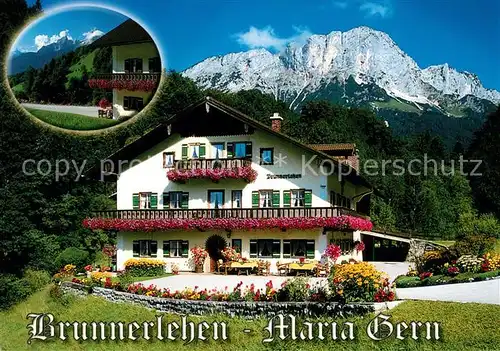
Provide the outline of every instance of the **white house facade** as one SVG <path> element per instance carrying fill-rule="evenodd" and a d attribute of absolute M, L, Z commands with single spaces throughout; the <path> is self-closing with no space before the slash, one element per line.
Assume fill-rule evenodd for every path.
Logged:
<path fill-rule="evenodd" d="M 358 212 L 359 205 L 372 191 L 371 186 L 348 165 L 341 166 L 335 159 L 309 146 L 303 145 L 280 132 L 281 117 L 274 116 L 267 127 L 210 98 L 207 98 L 123 149 L 108 160 L 110 169 L 105 170 L 112 176 L 117 174 L 117 211 L 100 211 L 88 223 L 89 227 L 117 231 L 117 267 L 122 270 L 127 259 L 138 257 L 151 257 L 174 263 L 183 271 L 194 271 L 189 249 L 195 246 L 206 248 L 211 258 L 205 261 L 204 272 L 212 272 L 224 246 L 233 246 L 246 258 L 271 261 L 271 271 L 276 271 L 276 263 L 295 261 L 301 257 L 319 261 L 328 244 L 335 243 L 341 246 L 343 252 L 341 260 L 351 258 L 362 260 L 363 254 L 354 250 L 354 244 L 372 230 L 368 215 Z"/>
<path fill-rule="evenodd" d="M 152 98 L 159 83 L 162 71 L 160 55 L 155 43 L 146 31 L 137 23 L 129 19 L 100 38 L 91 45 L 95 47 L 112 47 L 112 72 L 94 75 L 89 82 L 90 87 L 112 89 L 113 93 L 112 109 L 114 119 L 133 116 L 142 110 Z"/>

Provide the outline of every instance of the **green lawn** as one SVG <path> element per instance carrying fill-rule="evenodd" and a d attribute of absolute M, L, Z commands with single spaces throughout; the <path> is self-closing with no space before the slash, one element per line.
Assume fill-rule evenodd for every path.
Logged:
<path fill-rule="evenodd" d="M 93 130 L 105 128 L 118 124 L 120 121 L 102 118 L 93 117 L 75 114 L 58 112 L 35 109 L 27 109 L 32 115 L 52 125 L 63 128 L 73 130 Z"/>
<path fill-rule="evenodd" d="M 70 73 L 67 74 L 68 82 L 72 77 L 77 79 L 81 79 L 82 75 L 82 69 L 84 65 L 89 73 L 93 70 L 93 62 L 96 52 L 96 50 L 95 50 L 83 57 L 80 61 L 73 65 L 69 68 Z"/>
<path fill-rule="evenodd" d="M 49 342 L 34 340 L 31 345 L 27 345 L 28 331 L 26 327 L 29 322 L 26 318 L 27 313 L 51 312 L 56 321 L 121 321 L 126 322 L 135 321 L 140 322 L 154 320 L 155 312 L 135 305 L 111 303 L 97 297 L 78 298 L 74 297 L 62 303 L 49 297 L 48 288 L 37 293 L 24 302 L 7 311 L 0 312 L 0 350 L 118 350 L 122 351 L 133 350 L 224 350 L 243 350 L 247 351 L 260 350 L 284 350 L 288 351 L 303 350 L 460 350 L 500 350 L 500 334 L 497 329 L 500 324 L 500 306 L 479 304 L 466 304 L 439 302 L 406 302 L 385 314 L 391 315 L 393 321 L 436 321 L 442 323 L 442 341 L 410 340 L 401 341 L 392 339 L 377 342 L 369 339 L 366 334 L 366 326 L 373 316 L 362 318 L 348 319 L 356 324 L 355 341 L 295 341 L 287 340 L 263 345 L 262 340 L 266 335 L 262 329 L 267 325 L 267 320 L 247 321 L 237 318 L 232 319 L 220 316 L 189 317 L 193 322 L 208 321 L 227 321 L 229 325 L 229 341 L 221 342 L 196 342 L 186 345 L 182 341 L 116 342 L 76 342 L 72 340 L 64 342 L 59 341 Z M 175 321 L 179 322 L 179 316 L 166 314 L 164 322 Z M 242 332 L 245 328 L 252 329 L 250 333 Z M 345 321 L 338 319 L 338 323 Z"/>

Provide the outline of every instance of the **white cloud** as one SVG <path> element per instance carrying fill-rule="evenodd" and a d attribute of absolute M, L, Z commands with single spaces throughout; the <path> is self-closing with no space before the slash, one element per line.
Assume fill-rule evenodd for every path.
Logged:
<path fill-rule="evenodd" d="M 252 48 L 262 48 L 273 49 L 279 51 L 283 50 L 288 43 L 295 43 L 300 44 L 302 43 L 313 34 L 308 29 L 293 27 L 297 34 L 287 38 L 281 38 L 275 34 L 274 29 L 269 26 L 261 29 L 251 26 L 247 32 L 236 34 L 237 40 L 239 44 Z"/>
<path fill-rule="evenodd" d="M 360 5 L 359 9 L 364 12 L 365 12 L 366 16 L 372 17 L 373 16 L 377 16 L 377 15 L 383 18 L 390 16 L 392 12 L 392 9 L 389 2 L 383 2 L 365 1 Z"/>
<path fill-rule="evenodd" d="M 83 33 L 83 43 L 86 44 L 92 43 L 95 40 L 105 34 L 104 32 L 95 28 L 87 32 Z"/>
<path fill-rule="evenodd" d="M 335 6 L 341 9 L 346 9 L 348 5 L 348 2 L 346 1 L 335 1 L 333 2 L 334 6 Z"/>
<path fill-rule="evenodd" d="M 56 42 L 61 39 L 61 38 L 66 37 L 70 40 L 74 40 L 73 39 L 69 34 L 69 30 L 65 30 L 61 31 L 57 36 L 57 34 L 53 35 L 50 38 L 48 35 L 44 34 L 37 35 L 34 40 L 37 51 L 38 50 L 44 46 L 46 46 Z"/>

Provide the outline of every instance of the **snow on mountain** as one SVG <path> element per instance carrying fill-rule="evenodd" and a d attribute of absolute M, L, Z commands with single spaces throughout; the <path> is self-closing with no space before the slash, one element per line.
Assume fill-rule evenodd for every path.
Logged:
<path fill-rule="evenodd" d="M 387 34 L 367 27 L 359 27 L 345 32 L 332 32 L 326 35 L 311 35 L 304 45 L 291 42 L 283 52 L 272 53 L 265 49 L 257 49 L 208 58 L 184 71 L 184 75 L 192 79 L 204 88 L 215 88 L 233 92 L 241 90 L 257 89 L 289 102 L 293 109 L 310 94 L 316 93 L 330 83 L 345 84 L 349 78 L 353 78 L 358 85 L 375 85 L 381 88 L 391 97 L 404 100 L 416 104 L 426 104 L 438 107 L 452 96 L 455 101 L 470 95 L 496 103 L 500 103 L 500 95 L 498 91 L 486 89 L 475 75 L 465 72 L 459 72 L 445 65 L 433 66 L 422 70 L 414 60 L 401 50 Z"/>

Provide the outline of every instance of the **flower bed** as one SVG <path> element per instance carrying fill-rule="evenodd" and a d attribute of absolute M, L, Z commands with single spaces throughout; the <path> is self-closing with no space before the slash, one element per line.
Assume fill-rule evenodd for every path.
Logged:
<path fill-rule="evenodd" d="M 143 220 L 139 219 L 135 220 L 119 219 L 95 218 L 88 218 L 83 221 L 84 227 L 91 229 L 96 229 L 126 231 L 142 231 L 149 232 L 159 230 L 211 230 L 215 229 L 238 230 L 244 230 L 267 229 L 275 228 L 280 229 L 309 229 L 327 227 L 337 230 L 364 230 L 369 231 L 373 228 L 370 220 L 351 216 L 339 216 L 337 217 L 312 217 L 300 218 L 296 217 L 252 219 L 246 218 L 233 218 L 229 219 L 221 218 L 210 219 L 206 218 L 194 219 L 167 219 Z"/>
<path fill-rule="evenodd" d="M 237 167 L 229 169 L 225 168 L 217 169 L 190 169 L 192 170 L 177 169 L 171 170 L 167 172 L 167 178 L 173 182 L 184 182 L 190 179 L 209 179 L 215 182 L 224 179 L 241 179 L 249 183 L 254 182 L 257 177 L 257 172 L 249 166 L 244 167 Z"/>
<path fill-rule="evenodd" d="M 491 271 L 478 273 L 467 272 L 463 273 L 459 273 L 455 275 L 433 274 L 425 276 L 422 280 L 421 277 L 401 276 L 397 277 L 395 281 L 396 288 L 420 287 L 423 286 L 430 286 L 447 284 L 460 283 L 464 283 L 482 281 L 489 280 L 500 276 L 500 270 Z"/>
<path fill-rule="evenodd" d="M 125 262 L 125 272 L 133 276 L 142 276 L 147 277 L 152 276 L 150 277 L 162 275 L 165 271 L 165 264 L 162 260 L 143 258 L 138 259 L 130 259 Z"/>

